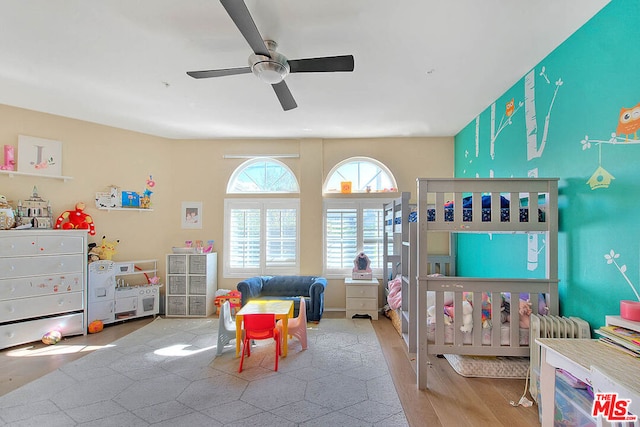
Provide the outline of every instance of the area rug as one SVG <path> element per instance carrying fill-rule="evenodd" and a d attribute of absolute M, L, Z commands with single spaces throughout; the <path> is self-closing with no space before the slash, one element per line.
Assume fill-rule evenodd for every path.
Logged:
<path fill-rule="evenodd" d="M 527 378 L 530 362 L 529 357 L 491 356 L 476 356 L 449 354 L 444 354 L 444 356 L 455 371 L 459 374 L 466 377 L 505 378 L 523 379 Z"/>
<path fill-rule="evenodd" d="M 278 372 L 274 371 L 274 347 L 261 340 L 245 360 L 242 374 L 238 372 L 239 359 L 235 355 L 235 340 L 216 358 L 217 319 L 158 318 L 149 324 L 101 349 L 69 363 L 41 378 L 0 397 L 0 425 L 29 425 L 64 426 L 75 425 L 108 426 L 182 426 L 404 426 L 408 424 L 375 333 L 369 319 L 324 319 L 318 324 L 308 324 L 308 350 L 302 350 L 297 338 L 290 339 L 288 356 L 280 359 Z"/>

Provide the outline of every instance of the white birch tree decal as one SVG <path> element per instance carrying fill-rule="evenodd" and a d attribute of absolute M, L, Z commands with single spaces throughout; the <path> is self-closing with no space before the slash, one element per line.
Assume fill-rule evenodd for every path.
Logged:
<path fill-rule="evenodd" d="M 527 160 L 541 157 L 547 142 L 551 113 L 559 88 L 563 85 L 563 81 L 559 78 L 555 83 L 555 88 L 553 96 L 550 103 L 548 111 L 545 117 L 545 122 L 542 134 L 542 139 L 538 148 L 538 138 L 537 115 L 535 100 L 535 70 L 531 70 L 525 77 L 525 120 L 527 135 Z M 542 76 L 547 84 L 551 84 L 549 79 L 546 74 L 546 68 L 543 66 L 539 75 Z"/>

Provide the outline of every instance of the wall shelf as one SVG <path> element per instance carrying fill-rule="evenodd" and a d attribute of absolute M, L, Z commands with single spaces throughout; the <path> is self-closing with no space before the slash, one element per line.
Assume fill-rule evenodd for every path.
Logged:
<path fill-rule="evenodd" d="M 102 208 L 98 208 L 98 210 L 115 211 L 153 211 L 153 209 L 151 208 L 108 208 L 100 207 Z"/>
<path fill-rule="evenodd" d="M 31 173 L 14 171 L 0 170 L 0 174 L 10 175 L 9 176 L 11 179 L 15 176 L 28 176 L 44 178 L 55 179 L 63 180 L 65 182 L 69 180 L 73 179 L 73 177 L 67 176 L 47 175 L 35 173 Z"/>

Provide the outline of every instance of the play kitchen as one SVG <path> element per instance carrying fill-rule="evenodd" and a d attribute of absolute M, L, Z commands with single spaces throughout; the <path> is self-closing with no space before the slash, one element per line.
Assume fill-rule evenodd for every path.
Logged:
<path fill-rule="evenodd" d="M 121 262 L 116 262 L 105 260 L 89 263 L 88 273 L 89 277 L 88 314 L 89 322 L 99 320 L 106 324 L 113 323 L 117 321 L 158 314 L 159 308 L 160 283 L 157 274 L 157 260 L 148 260 Z"/>

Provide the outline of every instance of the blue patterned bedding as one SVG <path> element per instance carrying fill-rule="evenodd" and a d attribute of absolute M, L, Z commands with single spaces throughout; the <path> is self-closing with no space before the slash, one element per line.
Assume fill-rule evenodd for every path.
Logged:
<path fill-rule="evenodd" d="M 491 198 L 488 194 L 482 197 L 482 222 L 491 222 Z M 463 198 L 463 222 L 473 222 L 472 203 L 472 196 Z M 509 200 L 501 196 L 500 222 L 510 222 L 510 217 Z M 444 222 L 454 222 L 454 213 L 453 202 L 449 202 L 444 205 Z M 519 222 L 529 222 L 529 208 L 519 208 Z M 427 221 L 435 221 L 436 209 L 429 209 L 427 213 Z M 538 208 L 538 222 L 545 222 L 545 212 Z M 417 212 L 414 211 L 409 214 L 409 222 L 417 222 Z M 400 224 L 402 218 L 394 218 L 395 224 Z M 390 220 L 388 220 L 386 225 L 390 225 Z"/>

